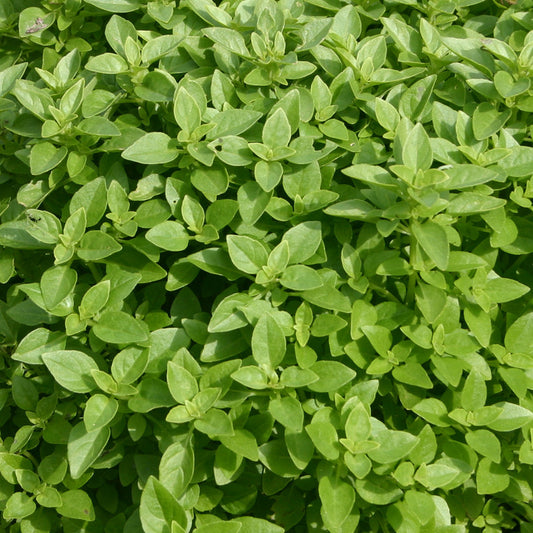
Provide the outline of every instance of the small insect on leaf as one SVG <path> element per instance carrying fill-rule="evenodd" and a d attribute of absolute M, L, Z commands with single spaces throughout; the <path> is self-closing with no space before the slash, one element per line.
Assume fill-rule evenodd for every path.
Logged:
<path fill-rule="evenodd" d="M 35 20 L 34 24 L 28 27 L 25 32 L 27 34 L 31 34 L 36 33 L 45 29 L 49 26 L 49 24 L 45 24 L 42 18 L 38 16 Z"/>

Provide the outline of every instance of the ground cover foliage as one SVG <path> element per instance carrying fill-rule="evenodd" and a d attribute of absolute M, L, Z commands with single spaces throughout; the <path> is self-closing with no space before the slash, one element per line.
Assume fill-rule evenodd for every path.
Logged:
<path fill-rule="evenodd" d="M 0 487 L 1 531 L 18 532 L 168 533 L 387 532 L 533 531 L 533 404 L 532 207 L 533 14 L 531 2 L 501 3 L 484 0 L 399 0 L 344 2 L 337 0 L 152 1 L 136 0 L 1 0 L 0 5 L 0 355 Z"/>

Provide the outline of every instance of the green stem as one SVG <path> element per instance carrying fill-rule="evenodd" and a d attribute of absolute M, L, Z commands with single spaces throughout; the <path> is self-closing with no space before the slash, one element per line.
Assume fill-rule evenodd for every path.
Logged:
<path fill-rule="evenodd" d="M 32 462 L 36 469 L 37 470 L 39 466 L 39 462 L 36 459 L 30 452 L 26 451 L 21 454 L 24 456 Z"/>
<path fill-rule="evenodd" d="M 380 293 L 390 299 L 398 303 L 402 303 L 398 298 L 387 289 L 373 283 L 369 283 L 369 288 L 370 288 L 375 291 Z"/>
<path fill-rule="evenodd" d="M 409 277 L 406 298 L 406 303 L 410 304 L 414 302 L 415 291 L 417 279 L 418 276 L 415 270 Z M 413 235 L 411 233 L 410 238 L 410 263 L 412 266 L 413 262 L 414 250 L 415 244 Z"/>
<path fill-rule="evenodd" d="M 101 279 L 102 277 L 97 268 L 95 264 L 93 263 L 88 262 L 87 265 L 88 268 L 91 273 L 92 274 L 95 281 L 97 284 Z"/>

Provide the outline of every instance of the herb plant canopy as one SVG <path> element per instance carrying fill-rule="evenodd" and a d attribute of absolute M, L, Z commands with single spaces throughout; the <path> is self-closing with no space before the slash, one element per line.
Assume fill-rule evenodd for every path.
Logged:
<path fill-rule="evenodd" d="M 526 0 L 0 0 L 0 530 L 10 533 L 393 533 L 533 533 L 533 203 L 533 1 Z"/>

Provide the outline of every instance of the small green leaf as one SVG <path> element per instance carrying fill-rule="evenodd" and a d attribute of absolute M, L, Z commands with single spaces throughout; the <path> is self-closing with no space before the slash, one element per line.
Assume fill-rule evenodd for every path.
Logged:
<path fill-rule="evenodd" d="M 356 443 L 365 440 L 369 437 L 371 430 L 370 418 L 368 413 L 363 404 L 360 401 L 350 412 L 346 420 L 345 429 L 346 437 Z"/>
<path fill-rule="evenodd" d="M 106 427 L 87 432 L 83 421 L 72 428 L 69 435 L 67 449 L 67 455 L 70 469 L 70 473 L 73 479 L 77 479 L 81 477 L 100 456 L 104 449 L 110 437 L 110 429 Z"/>
<path fill-rule="evenodd" d="M 472 118 L 472 124 L 474 135 L 477 140 L 483 140 L 498 132 L 504 125 L 511 116 L 511 110 L 507 109 L 501 113 L 493 106 L 487 102 L 482 102 L 474 111 Z"/>
<path fill-rule="evenodd" d="M 261 317 L 254 328 L 252 336 L 252 353 L 254 358 L 258 364 L 265 365 L 272 368 L 276 368 L 282 361 L 285 355 L 286 345 L 285 336 L 281 328 L 271 315 L 267 314 Z"/>
<path fill-rule="evenodd" d="M 103 428 L 110 424 L 118 410 L 119 405 L 117 400 L 105 396 L 101 394 L 96 394 L 90 397 L 86 404 L 84 412 L 84 422 L 86 430 L 89 432 Z"/>
<path fill-rule="evenodd" d="M 57 512 L 64 517 L 76 519 L 76 520 L 91 521 L 95 521 L 95 514 L 92 502 L 89 495 L 85 491 L 77 489 L 61 492 L 61 505 L 57 508 Z"/>
<path fill-rule="evenodd" d="M 176 94 L 174 101 L 174 116 L 178 124 L 189 138 L 191 134 L 198 126 L 199 128 L 201 121 L 201 110 L 193 96 L 184 88 L 180 87 Z"/>
<path fill-rule="evenodd" d="M 178 151 L 170 137 L 164 133 L 158 132 L 150 132 L 141 137 L 122 152 L 122 157 L 128 160 L 147 165 L 154 164 L 161 164 L 168 163 L 176 159 L 178 155 Z"/>
<path fill-rule="evenodd" d="M 55 307 L 72 293 L 77 281 L 77 272 L 66 266 L 62 265 L 53 267 L 45 271 L 41 278 L 40 287 L 44 303 L 47 309 L 51 310 Z"/>
<path fill-rule="evenodd" d="M 146 234 L 146 239 L 153 244 L 165 250 L 177 252 L 186 249 L 189 243 L 190 236 L 182 224 L 176 221 L 164 221 L 151 228 Z"/>
<path fill-rule="evenodd" d="M 283 109 L 278 108 L 266 121 L 264 126 L 262 136 L 263 143 L 271 149 L 278 147 L 288 146 L 291 138 L 291 128 L 286 115 Z"/>
<path fill-rule="evenodd" d="M 75 350 L 57 350 L 55 351 L 43 353 L 41 357 L 43 362 L 54 378 L 62 387 L 73 392 L 80 393 L 90 392 L 96 387 L 90 371 L 98 369 L 96 362 L 89 356 L 82 352 Z"/>
<path fill-rule="evenodd" d="M 448 264 L 450 251 L 448 237 L 446 231 L 439 225 L 433 222 L 428 221 L 422 224 L 416 222 L 412 222 L 411 227 L 414 236 L 424 251 L 435 263 L 439 269 L 446 270 Z"/>
<path fill-rule="evenodd" d="M 356 372 L 342 363 L 335 361 L 318 361 L 310 367 L 310 370 L 316 374 L 319 378 L 317 381 L 308 385 L 309 389 L 315 392 L 331 392 L 336 391 L 344 385 L 351 381 L 355 377 Z"/>
<path fill-rule="evenodd" d="M 325 476 L 320 480 L 318 489 L 321 503 L 322 505 L 321 514 L 325 524 L 329 528 L 337 528 L 341 527 L 348 517 L 352 509 L 355 502 L 355 491 L 351 485 L 333 476 Z"/>
<path fill-rule="evenodd" d="M 114 254 L 122 250 L 122 246 L 111 236 L 99 230 L 93 230 L 84 234 L 79 244 L 77 251 L 78 256 L 85 261 L 98 261 Z"/>
<path fill-rule="evenodd" d="M 183 528 L 187 526 L 187 515 L 177 500 L 167 488 L 159 481 L 154 476 L 150 476 L 145 486 L 141 496 L 139 511 L 143 530 L 147 533 L 171 533 L 171 525 L 174 521 Z"/>
<path fill-rule="evenodd" d="M 304 290 L 310 290 L 318 288 L 322 286 L 322 280 L 316 271 L 309 267 L 301 265 L 292 265 L 284 270 L 280 278 L 280 284 L 291 290 L 299 291 Z"/>
<path fill-rule="evenodd" d="M 417 123 L 407 137 L 403 148 L 402 155 L 404 164 L 415 171 L 420 170 L 426 170 L 430 168 L 432 163 L 433 157 L 432 151 L 428 136 L 422 124 Z"/>
<path fill-rule="evenodd" d="M 499 463 L 501 459 L 501 445 L 499 440 L 494 433 L 484 429 L 478 429 L 480 430 L 471 431 L 466 434 L 465 438 L 468 445 L 477 452 L 488 458 L 494 463 Z"/>
<path fill-rule="evenodd" d="M 94 334 L 100 339 L 105 342 L 117 344 L 138 343 L 147 341 L 149 337 L 148 327 L 141 321 L 122 311 L 106 311 L 100 317 L 98 322 L 93 328 Z"/>
<path fill-rule="evenodd" d="M 103 74 L 119 74 L 128 71 L 128 64 L 122 57 L 116 54 L 109 53 L 105 53 L 100 55 L 91 57 L 84 68 L 90 71 Z"/>
<path fill-rule="evenodd" d="M 195 421 L 194 426 L 197 430 L 210 436 L 233 435 L 234 431 L 232 422 L 228 415 L 224 411 L 217 409 L 211 409 Z"/>
<path fill-rule="evenodd" d="M 174 398 L 179 403 L 184 404 L 187 400 L 191 400 L 198 392 L 198 385 L 196 380 L 187 369 L 169 360 L 167 367 L 167 381 L 170 392 Z"/>
<path fill-rule="evenodd" d="M 36 508 L 35 502 L 24 492 L 15 492 L 7 499 L 3 513 L 4 520 L 20 520 L 32 514 Z"/>
<path fill-rule="evenodd" d="M 479 494 L 494 494 L 502 491 L 506 489 L 510 482 L 510 477 L 506 469 L 502 466 L 492 462 L 489 458 L 485 457 L 479 461 L 476 473 L 476 485 Z"/>
<path fill-rule="evenodd" d="M 32 147 L 30 155 L 30 169 L 32 175 L 39 175 L 48 172 L 59 165 L 67 155 L 68 151 L 64 145 L 57 149 L 51 142 L 40 142 Z"/>
<path fill-rule="evenodd" d="M 255 274 L 267 263 L 268 255 L 267 251 L 263 244 L 256 240 L 250 237 L 239 235 L 228 235 L 227 240 L 229 254 L 232 262 L 241 271 L 251 274 Z"/>
<path fill-rule="evenodd" d="M 300 402 L 294 398 L 288 396 L 269 401 L 269 411 L 275 419 L 285 427 L 296 432 L 300 432 L 303 428 L 304 414 Z"/>
<path fill-rule="evenodd" d="M 110 280 L 104 280 L 88 289 L 88 290 L 84 295 L 80 304 L 79 309 L 80 318 L 83 319 L 92 317 L 102 310 L 108 301 L 111 285 Z"/>
<path fill-rule="evenodd" d="M 505 335 L 505 346 L 510 352 L 517 353 L 524 353 L 533 355 L 533 312 L 530 312 L 523 315 L 511 324 Z"/>
<path fill-rule="evenodd" d="M 159 464 L 159 479 L 163 486 L 168 489 L 173 496 L 177 498 L 181 497 L 187 488 L 192 479 L 194 471 L 194 449 L 187 441 L 173 443 L 164 451 Z"/>

